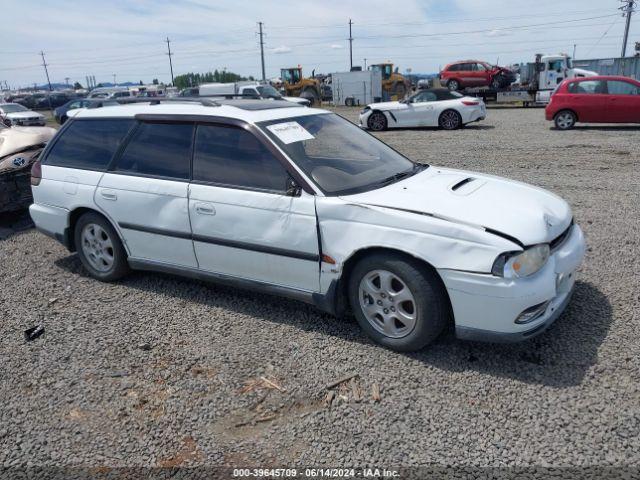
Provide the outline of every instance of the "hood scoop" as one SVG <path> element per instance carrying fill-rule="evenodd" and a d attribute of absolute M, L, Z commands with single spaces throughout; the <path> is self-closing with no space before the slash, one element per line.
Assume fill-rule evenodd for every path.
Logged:
<path fill-rule="evenodd" d="M 480 188 L 485 182 L 474 177 L 467 177 L 457 182 L 450 187 L 451 190 L 454 194 L 463 196 L 468 195 Z"/>

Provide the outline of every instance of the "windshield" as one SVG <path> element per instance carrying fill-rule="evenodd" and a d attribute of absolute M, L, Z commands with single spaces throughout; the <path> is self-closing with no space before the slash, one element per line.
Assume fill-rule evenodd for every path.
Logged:
<path fill-rule="evenodd" d="M 258 123 L 259 127 L 328 195 L 341 195 L 361 192 L 385 186 L 416 173 L 427 166 L 414 163 L 371 135 L 363 131 L 352 123 L 335 114 L 329 113 L 282 119 Z"/>
<path fill-rule="evenodd" d="M 11 113 L 27 111 L 29 110 L 23 106 L 19 104 L 3 104 L 5 105 L 0 105 L 0 109 L 5 113 Z"/>
<path fill-rule="evenodd" d="M 261 96 L 267 98 L 273 98 L 278 99 L 282 97 L 280 94 L 273 86 L 269 85 L 265 85 L 263 86 L 258 86 L 256 87 Z"/>

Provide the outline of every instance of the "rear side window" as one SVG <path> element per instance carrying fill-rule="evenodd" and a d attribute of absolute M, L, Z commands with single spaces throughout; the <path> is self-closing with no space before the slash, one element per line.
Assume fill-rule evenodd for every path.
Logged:
<path fill-rule="evenodd" d="M 61 136 L 55 143 L 43 163 L 47 165 L 90 170 L 104 170 L 107 166 L 127 133 L 133 124 L 133 120 L 121 119 L 103 119 L 98 120 L 75 120 L 63 131 Z"/>
<path fill-rule="evenodd" d="M 601 81 L 597 81 L 588 81 L 574 82 L 568 85 L 568 92 L 574 94 L 599 94 L 606 93 L 606 86 L 605 82 Z"/>
<path fill-rule="evenodd" d="M 640 94 L 640 88 L 635 85 L 628 82 L 622 81 L 607 81 L 608 89 L 608 94 L 619 95 L 636 95 Z"/>
<path fill-rule="evenodd" d="M 193 180 L 245 188 L 284 191 L 288 174 L 281 164 L 261 142 L 251 133 L 243 129 L 238 128 L 207 125 L 199 125 L 196 136 L 193 170 Z"/>
<path fill-rule="evenodd" d="M 142 123 L 136 130 L 117 163 L 115 170 L 134 174 L 165 177 L 185 180 L 189 179 L 192 137 L 194 124 L 148 123 Z"/>

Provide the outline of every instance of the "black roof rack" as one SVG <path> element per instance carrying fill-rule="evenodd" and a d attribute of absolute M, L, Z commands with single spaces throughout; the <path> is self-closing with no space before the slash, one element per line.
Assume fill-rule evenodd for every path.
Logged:
<path fill-rule="evenodd" d="M 232 106 L 246 110 L 259 110 L 279 108 L 283 108 L 300 107 L 301 105 L 289 102 L 285 100 L 281 101 L 270 99 L 263 99 L 253 94 L 218 94 L 213 95 L 186 97 L 153 97 L 123 98 L 117 99 L 117 102 L 122 105 L 142 103 L 152 105 L 158 105 L 162 103 L 197 103 L 205 106 L 218 107 L 224 105 Z M 87 107 L 92 109 L 104 107 L 101 103 Z"/>
<path fill-rule="evenodd" d="M 151 105 L 156 105 L 162 103 L 182 103 L 186 102 L 195 103 L 199 103 L 205 106 L 220 106 L 220 103 L 205 97 L 172 97 L 168 98 L 162 97 L 141 97 L 139 98 L 127 98 L 117 99 L 118 103 L 124 105 L 132 103 L 148 103 Z"/>

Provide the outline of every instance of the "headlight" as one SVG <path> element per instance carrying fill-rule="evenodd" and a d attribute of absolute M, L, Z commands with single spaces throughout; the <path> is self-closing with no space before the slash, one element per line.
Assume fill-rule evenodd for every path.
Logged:
<path fill-rule="evenodd" d="M 360 113 L 361 115 L 366 113 L 366 112 L 370 110 L 370 107 L 368 106 L 364 108 Z"/>
<path fill-rule="evenodd" d="M 506 278 L 514 278 L 525 277 L 533 274 L 540 270 L 546 263 L 550 255 L 550 248 L 548 244 L 540 244 L 531 247 L 522 252 L 509 252 L 501 254 L 493 264 L 492 271 L 494 275 Z"/>

